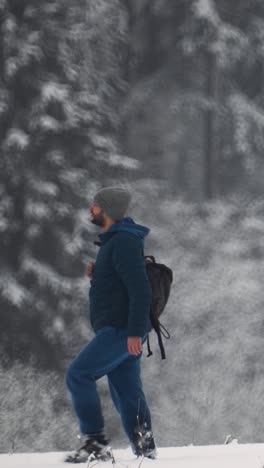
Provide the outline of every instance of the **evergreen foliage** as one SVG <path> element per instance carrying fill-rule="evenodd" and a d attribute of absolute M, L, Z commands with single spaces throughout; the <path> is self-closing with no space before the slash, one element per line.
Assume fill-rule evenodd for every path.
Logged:
<path fill-rule="evenodd" d="M 114 3 L 109 6 L 107 2 L 82 2 L 77 8 L 74 2 L 52 0 L 36 2 L 28 0 L 1 2 L 0 113 L 1 124 L 0 145 L 1 235 L 0 252 L 2 260 L 0 281 L 1 313 L 1 343 L 11 360 L 18 354 L 24 360 L 32 353 L 43 366 L 58 366 L 61 361 L 61 346 L 66 347 L 72 336 L 87 333 L 84 326 L 85 312 L 77 321 L 74 312 L 86 311 L 88 281 L 85 277 L 86 256 L 92 254 L 87 243 L 91 238 L 91 228 L 88 224 L 88 205 L 95 190 L 99 188 L 100 173 L 104 173 L 105 181 L 114 174 L 133 167 L 129 158 L 122 160 L 120 146 L 117 141 L 118 117 L 113 108 L 116 96 L 123 92 L 123 79 L 119 73 L 121 57 L 114 57 L 114 52 L 124 41 L 121 20 L 113 14 Z"/>
<path fill-rule="evenodd" d="M 264 13 L 262 3 L 258 0 L 237 2 L 206 0 L 176 1 L 127 1 L 131 19 L 131 43 L 133 62 L 131 69 L 131 90 L 124 106 L 124 118 L 126 126 L 129 153 L 144 162 L 144 170 L 150 170 L 153 176 L 168 181 L 168 194 L 185 194 L 191 198 L 202 198 L 209 196 L 207 187 L 210 183 L 212 196 L 221 196 L 228 193 L 245 191 L 254 195 L 262 193 L 263 163 L 262 151 L 263 143 L 263 27 Z"/>

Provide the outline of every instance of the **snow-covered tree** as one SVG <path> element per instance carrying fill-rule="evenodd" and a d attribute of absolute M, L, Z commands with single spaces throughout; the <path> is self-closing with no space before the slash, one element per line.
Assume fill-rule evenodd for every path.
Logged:
<path fill-rule="evenodd" d="M 76 2 L 65 0 L 2 0 L 0 4 L 0 152 L 0 190 L 1 194 L 0 217 L 1 240 L 0 245 L 1 262 L 0 283 L 1 319 L 0 329 L 2 345 L 12 359 L 34 354 L 49 366 L 50 353 L 37 353 L 40 349 L 53 343 L 60 359 L 60 346 L 69 343 L 75 331 L 81 336 L 85 333 L 83 323 L 88 284 L 85 272 L 87 257 L 95 254 L 87 242 L 93 235 L 88 218 L 88 205 L 95 190 L 112 177 L 134 169 L 133 161 L 123 157 L 117 137 L 119 123 L 117 116 L 117 98 L 125 89 L 120 69 L 122 60 L 116 53 L 125 41 L 125 30 L 114 2 Z M 52 363 L 56 364 L 56 351 Z"/>
<path fill-rule="evenodd" d="M 263 3 L 259 0 L 246 1 L 210 0 L 173 1 L 167 0 L 126 0 L 131 22 L 131 55 L 133 62 L 131 73 L 131 90 L 124 108 L 129 152 L 143 159 L 154 176 L 170 181 L 167 185 L 169 193 L 187 193 L 192 197 L 200 198 L 202 193 L 215 195 L 242 190 L 251 193 L 261 192 L 264 166 L 262 154 L 263 140 L 262 110 L 263 106 Z"/>

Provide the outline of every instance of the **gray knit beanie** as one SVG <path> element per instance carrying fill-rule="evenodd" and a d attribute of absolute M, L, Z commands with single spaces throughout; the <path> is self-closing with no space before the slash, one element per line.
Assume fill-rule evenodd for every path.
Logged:
<path fill-rule="evenodd" d="M 131 198 L 131 194 L 125 189 L 117 187 L 108 187 L 100 190 L 94 197 L 94 203 L 98 204 L 105 212 L 111 219 L 117 221 L 123 218 L 128 208 Z"/>

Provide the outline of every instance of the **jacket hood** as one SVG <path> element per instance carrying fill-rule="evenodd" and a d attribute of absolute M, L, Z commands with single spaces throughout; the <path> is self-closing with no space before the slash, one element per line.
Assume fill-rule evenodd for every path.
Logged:
<path fill-rule="evenodd" d="M 135 223 L 133 219 L 130 217 L 125 217 L 116 223 L 110 226 L 110 227 L 106 232 L 98 234 L 98 236 L 103 245 L 114 233 L 122 231 L 127 231 L 133 234 L 141 239 L 142 243 L 144 243 L 144 241 L 145 237 L 149 234 L 150 230 L 148 227 Z"/>

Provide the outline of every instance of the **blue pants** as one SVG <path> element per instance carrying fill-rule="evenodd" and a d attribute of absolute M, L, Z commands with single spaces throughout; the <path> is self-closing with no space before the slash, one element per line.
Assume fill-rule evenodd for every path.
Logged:
<path fill-rule="evenodd" d="M 69 366 L 66 376 L 66 382 L 72 398 L 73 406 L 79 421 L 82 434 L 97 434 L 104 430 L 104 422 L 99 398 L 96 387 L 96 380 L 107 374 L 110 393 L 115 406 L 120 415 L 124 430 L 132 443 L 134 438 L 134 429 L 146 422 L 146 428 L 151 430 L 151 418 L 149 409 L 147 405 L 140 376 L 140 355 L 136 356 L 129 354 L 127 347 L 127 330 L 110 327 L 104 327 L 98 331 L 90 343 L 85 346 Z"/>

